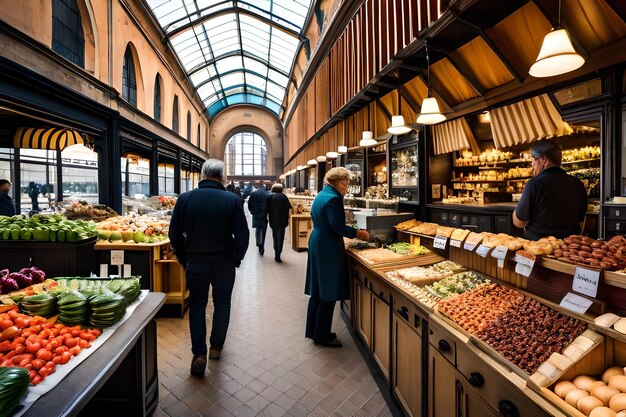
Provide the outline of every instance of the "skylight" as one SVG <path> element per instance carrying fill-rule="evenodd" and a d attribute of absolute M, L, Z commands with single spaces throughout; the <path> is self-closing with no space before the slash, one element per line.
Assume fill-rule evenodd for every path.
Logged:
<path fill-rule="evenodd" d="M 311 5 L 311 0 L 259 0 L 237 1 L 193 0 L 146 0 L 152 10 L 212 118 L 220 111 L 234 104 L 249 103 L 263 106 L 280 116 L 293 62 L 299 45 L 302 29 Z"/>

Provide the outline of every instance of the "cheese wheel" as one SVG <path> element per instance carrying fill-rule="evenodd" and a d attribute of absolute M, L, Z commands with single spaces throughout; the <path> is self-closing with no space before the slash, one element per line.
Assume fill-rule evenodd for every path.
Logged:
<path fill-rule="evenodd" d="M 618 367 L 611 367 L 604 371 L 602 375 L 602 381 L 607 385 L 612 376 L 619 375 L 624 375 L 624 368 Z"/>
<path fill-rule="evenodd" d="M 577 407 L 580 411 L 586 415 L 589 415 L 593 409 L 604 406 L 603 401 L 593 396 L 587 396 L 579 399 L 577 403 Z"/>
<path fill-rule="evenodd" d="M 615 417 L 617 416 L 616 412 L 607 407 L 598 407 L 593 409 L 589 415 L 589 417 Z"/>
<path fill-rule="evenodd" d="M 568 393 L 572 391 L 577 389 L 575 385 L 570 381 L 559 381 L 554 387 L 554 391 L 557 395 L 563 399 L 567 396 Z"/>
<path fill-rule="evenodd" d="M 612 397 L 609 402 L 609 406 L 612 410 L 616 412 L 624 410 L 626 410 L 626 394 L 622 393 L 621 393 Z"/>
<path fill-rule="evenodd" d="M 597 381 L 592 377 L 585 375 L 582 375 L 578 376 L 572 381 L 577 388 L 590 392 L 593 384 L 593 383 Z"/>
<path fill-rule="evenodd" d="M 614 388 L 603 385 L 596 387 L 592 390 L 591 394 L 596 397 L 603 401 L 604 405 L 607 406 L 609 405 L 609 400 L 615 395 L 619 394 L 621 392 Z"/>
<path fill-rule="evenodd" d="M 609 380 L 608 386 L 609 386 L 618 390 L 622 392 L 626 392 L 626 375 L 613 375 Z M 617 410 L 615 411 L 619 411 L 621 410 Z"/>
<path fill-rule="evenodd" d="M 590 394 L 586 391 L 581 389 L 577 389 L 568 393 L 565 399 L 566 402 L 573 407 L 577 407 L 577 403 L 580 398 L 586 397 Z"/>

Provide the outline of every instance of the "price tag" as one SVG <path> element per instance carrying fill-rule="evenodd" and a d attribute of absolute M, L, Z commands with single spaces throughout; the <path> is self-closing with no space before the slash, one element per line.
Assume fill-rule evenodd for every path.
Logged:
<path fill-rule="evenodd" d="M 124 263 L 124 251 L 122 250 L 111 250 L 111 265 L 123 265 Z"/>
<path fill-rule="evenodd" d="M 501 245 L 499 245 L 491 252 L 491 256 L 499 260 L 503 260 L 505 259 L 508 252 L 508 247 Z"/>
<path fill-rule="evenodd" d="M 517 263 L 515 268 L 515 272 L 525 277 L 529 277 L 531 273 L 535 263 L 535 258 L 533 254 L 533 259 L 530 259 L 524 256 L 516 255 L 515 260 Z"/>
<path fill-rule="evenodd" d="M 600 271 L 592 270 L 580 267 L 576 267 L 572 286 L 572 290 L 589 296 L 595 298 L 597 294 L 600 278 Z"/>
<path fill-rule="evenodd" d="M 560 303 L 560 307 L 561 306 L 565 308 L 576 313 L 583 314 L 586 312 L 593 303 L 592 301 L 588 299 L 578 295 L 568 292 L 565 296 Z"/>
<path fill-rule="evenodd" d="M 463 246 L 464 249 L 468 251 L 473 251 L 476 246 L 475 244 L 471 243 L 466 241 Z"/>
<path fill-rule="evenodd" d="M 492 248 L 485 246 L 481 244 L 476 251 L 476 253 L 480 256 L 484 258 L 486 258 Z"/>
<path fill-rule="evenodd" d="M 452 247 L 460 248 L 462 243 L 460 240 L 453 240 L 451 239 L 449 244 L 450 244 L 451 248 Z"/>
<path fill-rule="evenodd" d="M 445 249 L 447 244 L 448 238 L 441 236 L 437 235 L 434 240 L 433 245 L 434 248 L 443 250 Z"/>

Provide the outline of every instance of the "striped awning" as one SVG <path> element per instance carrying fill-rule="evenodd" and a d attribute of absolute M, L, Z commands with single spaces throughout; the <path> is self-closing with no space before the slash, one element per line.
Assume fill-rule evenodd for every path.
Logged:
<path fill-rule="evenodd" d="M 572 133 L 571 127 L 565 122 L 546 93 L 517 103 L 491 110 L 490 115 L 493 138 L 496 148 L 505 148 L 520 144 L 526 144 L 549 137 L 567 135 Z"/>
<path fill-rule="evenodd" d="M 38 128 L 20 128 L 16 130 L 14 137 L 14 147 L 19 148 L 44 149 L 51 150 L 62 150 L 70 146 L 78 144 L 88 144 L 88 136 L 73 129 L 48 127 Z"/>
<path fill-rule="evenodd" d="M 475 138 L 465 118 L 462 117 L 457 119 L 443 123 L 438 124 L 433 126 L 433 135 L 434 153 L 437 155 L 472 148 L 472 150 L 478 150 Z"/>

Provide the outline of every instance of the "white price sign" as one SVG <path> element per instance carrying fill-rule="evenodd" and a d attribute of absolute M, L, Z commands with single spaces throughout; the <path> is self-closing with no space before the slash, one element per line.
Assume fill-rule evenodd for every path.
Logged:
<path fill-rule="evenodd" d="M 530 259 L 524 256 L 516 255 L 515 260 L 517 263 L 515 269 L 516 273 L 526 277 L 529 277 L 531 273 L 535 263 L 535 259 Z"/>
<path fill-rule="evenodd" d="M 481 244 L 476 251 L 477 254 L 482 257 L 485 258 L 487 257 L 492 248 L 485 246 Z"/>
<path fill-rule="evenodd" d="M 466 242 L 463 247 L 465 250 L 469 251 L 473 251 L 476 246 L 475 244 Z"/>
<path fill-rule="evenodd" d="M 449 244 L 450 244 L 451 248 L 452 247 L 460 248 L 462 243 L 460 240 L 453 240 L 451 239 Z"/>
<path fill-rule="evenodd" d="M 448 238 L 441 236 L 437 235 L 434 240 L 433 245 L 434 248 L 443 250 L 445 249 L 447 244 Z"/>
<path fill-rule="evenodd" d="M 600 278 L 600 271 L 587 269 L 580 267 L 576 267 L 572 286 L 572 290 L 589 296 L 595 298 L 598 290 Z"/>
<path fill-rule="evenodd" d="M 500 260 L 504 260 L 505 259 L 508 252 L 508 247 L 502 245 L 498 245 L 491 253 L 492 257 Z"/>
<path fill-rule="evenodd" d="M 124 251 L 122 250 L 111 250 L 111 265 L 123 265 L 124 263 Z"/>
<path fill-rule="evenodd" d="M 560 303 L 560 307 L 561 306 L 567 309 L 576 313 L 583 314 L 586 312 L 593 303 L 592 301 L 588 299 L 578 295 L 568 292 L 565 296 Z"/>

